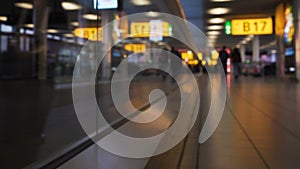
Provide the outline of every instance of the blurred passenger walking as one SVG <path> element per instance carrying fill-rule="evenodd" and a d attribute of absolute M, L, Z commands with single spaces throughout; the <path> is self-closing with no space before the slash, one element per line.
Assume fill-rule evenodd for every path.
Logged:
<path fill-rule="evenodd" d="M 223 46 L 222 50 L 219 52 L 219 57 L 221 61 L 224 71 L 225 74 L 227 74 L 227 60 L 229 57 L 229 55 L 226 50 L 226 46 Z"/>
<path fill-rule="evenodd" d="M 241 71 L 241 55 L 238 49 L 236 48 L 235 47 L 231 55 L 231 60 L 233 64 L 234 74 L 235 79 L 238 79 L 239 76 Z"/>

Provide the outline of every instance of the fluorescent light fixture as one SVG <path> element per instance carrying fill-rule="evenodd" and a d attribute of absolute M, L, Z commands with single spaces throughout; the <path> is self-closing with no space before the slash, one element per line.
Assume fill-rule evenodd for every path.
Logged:
<path fill-rule="evenodd" d="M 210 0 L 213 2 L 230 2 L 235 0 Z"/>
<path fill-rule="evenodd" d="M 22 2 L 16 2 L 15 5 L 16 6 L 20 8 L 27 9 L 32 9 L 33 7 L 34 6 L 30 3 Z"/>
<path fill-rule="evenodd" d="M 22 34 L 26 31 L 22 28 L 20 28 L 19 32 Z"/>
<path fill-rule="evenodd" d="M 50 33 L 58 33 L 59 31 L 55 29 L 48 29 L 47 32 Z"/>
<path fill-rule="evenodd" d="M 28 28 L 34 28 L 34 25 L 32 24 L 25 24 L 24 26 Z"/>
<path fill-rule="evenodd" d="M 244 40 L 240 43 L 245 44 L 248 42 Z"/>
<path fill-rule="evenodd" d="M 230 12 L 230 9 L 228 8 L 219 7 L 217 8 L 213 8 L 207 11 L 209 14 L 215 15 L 219 15 L 226 14 Z"/>
<path fill-rule="evenodd" d="M 25 34 L 33 35 L 34 33 L 34 31 L 32 30 L 28 30 L 28 28 L 25 32 Z"/>
<path fill-rule="evenodd" d="M 58 36 L 53 36 L 53 39 L 57 40 L 61 40 L 62 39 Z"/>
<path fill-rule="evenodd" d="M 146 14 L 146 15 L 150 17 L 158 17 L 160 15 L 158 14 L 160 13 L 151 11 Z"/>
<path fill-rule="evenodd" d="M 209 38 L 207 39 L 217 39 L 219 37 L 215 35 L 211 35 L 207 37 Z"/>
<path fill-rule="evenodd" d="M 219 35 L 221 33 L 218 31 L 209 31 L 208 30 L 207 35 Z"/>
<path fill-rule="evenodd" d="M 295 72 L 296 71 L 295 67 L 289 67 L 289 71 L 291 72 Z"/>
<path fill-rule="evenodd" d="M 224 23 L 226 20 L 223 18 L 212 18 L 207 21 L 210 23 L 215 24 Z"/>
<path fill-rule="evenodd" d="M 62 2 L 61 4 L 64 9 L 67 10 L 78 10 L 82 9 L 82 6 L 79 5 L 75 3 L 69 2 Z"/>
<path fill-rule="evenodd" d="M 221 30 L 225 27 L 221 25 L 211 25 L 206 27 L 208 28 L 206 29 L 211 30 Z"/>
<path fill-rule="evenodd" d="M 1 24 L 1 32 L 5 32 L 9 33 L 13 32 L 13 30 L 12 26 L 3 24 Z"/>
<path fill-rule="evenodd" d="M 84 19 L 91 20 L 98 20 L 96 19 L 101 18 L 95 14 L 84 14 L 83 17 Z"/>
<path fill-rule="evenodd" d="M 251 41 L 253 39 L 250 37 L 245 38 L 246 41 Z"/>
<path fill-rule="evenodd" d="M 69 23 L 73 26 L 77 26 L 75 27 L 79 26 L 79 22 L 73 22 Z"/>
<path fill-rule="evenodd" d="M 65 37 L 70 38 L 74 37 L 74 35 L 70 33 L 66 34 L 64 34 Z"/>
<path fill-rule="evenodd" d="M 5 21 L 3 22 L 7 21 L 7 17 L 5 16 L 0 16 L 0 21 Z"/>
<path fill-rule="evenodd" d="M 143 6 L 150 5 L 151 4 L 150 0 L 131 0 L 131 3 L 134 5 L 139 6 Z"/>

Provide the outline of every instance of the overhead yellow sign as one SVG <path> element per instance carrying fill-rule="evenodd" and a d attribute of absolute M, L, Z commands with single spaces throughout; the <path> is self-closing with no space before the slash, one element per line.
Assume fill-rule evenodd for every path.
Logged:
<path fill-rule="evenodd" d="M 125 50 L 130 51 L 136 53 L 142 52 L 146 50 L 146 45 L 144 44 L 126 44 L 125 46 Z"/>
<path fill-rule="evenodd" d="M 150 37 L 150 22 L 132 22 L 130 26 L 130 33 L 132 37 Z M 172 35 L 172 26 L 167 22 L 163 22 L 163 36 L 167 37 Z"/>
<path fill-rule="evenodd" d="M 93 41 L 98 41 L 96 40 L 101 41 L 102 39 L 102 28 L 76 28 L 74 31 L 74 35 L 77 37 L 87 39 Z M 97 31 L 98 29 L 98 33 Z"/>
<path fill-rule="evenodd" d="M 268 34 L 272 34 L 273 32 L 273 22 L 272 18 L 260 18 L 256 19 L 235 19 L 231 20 L 232 35 L 257 35 Z"/>

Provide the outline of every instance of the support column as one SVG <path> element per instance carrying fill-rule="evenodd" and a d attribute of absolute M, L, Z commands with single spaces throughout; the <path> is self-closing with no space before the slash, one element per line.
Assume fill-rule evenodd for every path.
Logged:
<path fill-rule="evenodd" d="M 240 51 L 242 62 L 245 62 L 245 45 L 241 45 L 240 47 Z"/>
<path fill-rule="evenodd" d="M 41 80 L 46 80 L 47 78 L 47 47 L 48 49 L 47 40 L 47 33 L 48 21 L 49 9 L 47 6 L 48 1 L 46 0 L 34 0 L 33 13 L 33 21 L 34 25 L 35 45 L 34 53 L 36 54 L 38 62 L 38 79 Z"/>
<path fill-rule="evenodd" d="M 253 53 L 253 60 L 254 62 L 258 62 L 259 60 L 260 51 L 260 47 L 259 36 L 257 35 L 255 35 L 253 39 L 252 51 Z"/>
<path fill-rule="evenodd" d="M 108 48 L 111 46 L 112 42 L 112 28 L 106 27 L 104 26 L 109 23 L 113 20 L 113 11 L 109 10 L 104 10 L 102 11 L 101 12 L 101 17 L 102 33 L 103 51 L 108 51 Z M 101 75 L 103 79 L 110 79 L 111 75 L 111 54 L 109 51 L 101 63 L 102 65 L 102 71 Z"/>
<path fill-rule="evenodd" d="M 282 37 L 278 35 L 276 37 L 276 43 L 277 41 L 276 47 L 277 45 L 276 63 L 276 76 L 280 78 L 283 78 L 285 75 L 284 71 L 285 69 L 284 51 L 284 42 L 283 37 Z"/>
<path fill-rule="evenodd" d="M 295 51 L 296 71 L 296 79 L 299 80 L 300 80 L 300 4 L 299 0 L 294 0 L 294 6 L 295 22 Z"/>

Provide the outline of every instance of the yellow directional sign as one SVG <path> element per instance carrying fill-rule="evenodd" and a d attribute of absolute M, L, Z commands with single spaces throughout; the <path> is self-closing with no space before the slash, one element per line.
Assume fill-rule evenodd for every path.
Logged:
<path fill-rule="evenodd" d="M 76 37 L 88 39 L 92 41 L 98 41 L 96 40 L 101 41 L 102 39 L 102 28 L 77 28 L 74 30 L 74 34 Z M 98 33 L 97 31 L 98 29 Z"/>
<path fill-rule="evenodd" d="M 150 22 L 132 22 L 130 26 L 130 32 L 131 36 L 136 37 L 150 37 Z M 171 36 L 172 32 L 172 28 L 168 22 L 163 22 L 163 36 Z"/>
<path fill-rule="evenodd" d="M 257 35 L 268 34 L 272 34 L 273 32 L 273 22 L 272 18 L 260 18 L 256 19 L 235 19 L 231 20 L 232 35 Z"/>
<path fill-rule="evenodd" d="M 142 52 L 146 50 L 146 45 L 144 44 L 126 44 L 124 48 L 128 51 L 133 51 L 131 52 L 137 53 Z"/>

